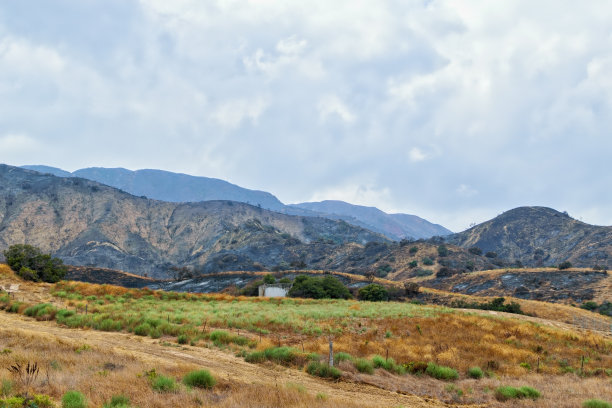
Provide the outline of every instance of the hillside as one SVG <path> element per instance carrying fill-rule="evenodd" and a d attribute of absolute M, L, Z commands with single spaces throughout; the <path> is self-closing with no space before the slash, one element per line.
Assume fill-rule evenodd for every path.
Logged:
<path fill-rule="evenodd" d="M 434 236 L 443 236 L 451 234 L 452 232 L 440 225 L 432 223 L 415 215 L 403 214 L 388 214 L 374 207 L 369 207 L 350 204 L 342 201 L 327 200 L 319 202 L 311 202 L 295 204 L 290 205 L 290 207 L 313 211 L 321 214 L 326 217 L 331 218 L 342 219 L 352 224 L 361 226 L 370 230 L 381 233 L 394 240 L 400 240 L 406 238 L 428 238 Z"/>
<path fill-rule="evenodd" d="M 77 170 L 71 173 L 58 168 L 41 165 L 27 165 L 21 167 L 62 177 L 79 177 L 91 180 L 123 190 L 133 195 L 171 202 L 194 202 L 214 200 L 225 200 L 241 202 L 291 215 L 328 218 L 347 222 L 382 234 L 393 240 L 400 240 L 404 238 L 427 238 L 438 235 L 449 235 L 451 231 L 414 215 L 404 214 L 387 214 L 377 208 L 360 206 L 338 201 L 325 201 L 318 203 L 304 203 L 286 206 L 271 193 L 247 189 L 219 179 L 195 176 L 159 170 L 139 170 L 133 171 L 121 168 L 106 168 L 94 167 Z"/>
<path fill-rule="evenodd" d="M 574 219 L 566 214 L 544 207 L 521 207 L 503 213 L 497 217 L 460 233 L 454 234 L 447 238 L 450 243 L 467 248 L 475 246 L 485 252 L 492 251 L 502 258 L 519 261 L 526 266 L 545 266 L 556 265 L 569 260 L 575 267 L 591 267 L 598 265 L 610 267 L 612 263 L 612 226 L 593 226 Z"/>
<path fill-rule="evenodd" d="M 101 406 L 120 393 L 138 406 L 301 407 L 432 407 L 436 406 L 547 407 L 577 407 L 588 398 L 612 399 L 609 377 L 612 361 L 612 345 L 605 333 L 582 329 L 555 320 L 485 311 L 461 310 L 403 302 L 359 302 L 351 300 L 278 299 L 238 297 L 221 294 L 206 295 L 120 288 L 115 286 L 68 282 L 50 284 L 19 281 L 7 267 L 0 264 L 0 285 L 21 283 L 19 300 L 0 294 L 1 365 L 8 366 L 20 361 L 35 361 L 48 372 L 29 384 L 32 392 L 45 394 L 57 402 L 68 389 L 84 392 L 92 406 Z M 207 368 L 218 382 L 210 390 L 183 386 L 181 379 L 188 371 Z M 501 398 L 498 391 L 500 386 L 529 386 L 538 391 L 534 401 Z M 330 370 L 313 370 L 327 365 L 328 340 L 332 339 L 335 352 L 333 378 L 324 378 Z M 3 398 L 19 395 L 26 387 L 16 381 L 12 387 L 3 386 Z M 170 393 L 156 386 L 157 376 L 166 376 L 173 385 Z M 569 307 L 548 304 L 556 318 Z M 574 307 L 579 315 L 591 313 Z M 479 367 L 477 375 L 472 374 L 474 367 Z M 521 301 L 535 305 L 543 302 Z"/>
<path fill-rule="evenodd" d="M 210 201 L 195 203 L 168 203 L 134 196 L 114 188 L 80 178 L 62 178 L 0 164 L 0 251 L 15 243 L 32 244 L 63 259 L 67 264 L 110 268 L 153 277 L 167 277 L 172 274 L 171 267 L 187 267 L 200 273 L 214 272 L 221 270 L 253 270 L 282 264 L 301 263 L 300 256 L 325 257 L 325 250 L 349 243 L 386 242 L 382 236 L 344 222 L 312 217 L 302 217 L 280 214 L 242 203 L 227 201 Z M 314 247 L 308 243 L 320 243 Z"/>

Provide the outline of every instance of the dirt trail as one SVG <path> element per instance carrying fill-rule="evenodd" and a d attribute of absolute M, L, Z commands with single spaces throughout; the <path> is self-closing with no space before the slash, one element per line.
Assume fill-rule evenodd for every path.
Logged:
<path fill-rule="evenodd" d="M 242 359 L 219 350 L 196 347 L 183 347 L 179 349 L 161 345 L 158 340 L 121 333 L 113 333 L 90 330 L 63 328 L 52 322 L 38 322 L 24 316 L 0 312 L 0 336 L 3 331 L 16 331 L 41 333 L 61 339 L 81 344 L 85 343 L 93 347 L 111 350 L 116 353 L 130 355 L 147 362 L 162 362 L 168 364 L 192 364 L 208 368 L 218 376 L 240 383 L 268 384 L 292 382 L 301 384 L 311 392 L 328 394 L 339 400 L 350 401 L 360 401 L 374 407 L 418 407 L 429 408 L 450 406 L 435 399 L 403 394 L 364 384 L 344 381 L 336 382 L 325 381 L 311 376 L 302 371 L 277 366 L 271 367 L 247 363 Z"/>

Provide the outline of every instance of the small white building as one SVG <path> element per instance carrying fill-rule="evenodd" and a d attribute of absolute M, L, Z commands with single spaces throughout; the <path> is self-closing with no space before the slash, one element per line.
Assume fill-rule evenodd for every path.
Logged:
<path fill-rule="evenodd" d="M 292 286 L 292 283 L 282 283 L 278 284 L 263 284 L 258 287 L 260 297 L 286 297 L 288 293 Z"/>

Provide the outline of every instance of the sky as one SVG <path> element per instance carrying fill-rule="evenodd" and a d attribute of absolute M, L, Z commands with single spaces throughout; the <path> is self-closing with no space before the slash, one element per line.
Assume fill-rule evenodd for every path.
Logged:
<path fill-rule="evenodd" d="M 521 0 L 472 1 L 340 0 L 279 1 L 265 0 L 54 0 L 44 1 L 22 0 L 0 3 L 0 162 L 13 165 L 44 164 L 71 171 L 86 167 L 153 168 L 223 179 L 244 187 L 268 191 L 286 203 L 332 199 L 377 207 L 385 211 L 415 214 L 457 232 L 520 205 L 547 205 L 591 224 L 612 225 L 612 5 L 609 1 Z"/>

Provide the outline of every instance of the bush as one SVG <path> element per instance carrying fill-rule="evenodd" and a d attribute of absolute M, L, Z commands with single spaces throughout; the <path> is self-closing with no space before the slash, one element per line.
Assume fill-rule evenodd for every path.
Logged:
<path fill-rule="evenodd" d="M 202 369 L 204 370 L 199 370 L 190 372 L 184 376 L 183 381 L 184 384 L 190 387 L 192 387 L 208 389 L 212 388 L 216 384 L 216 380 L 208 370 Z"/>
<path fill-rule="evenodd" d="M 434 363 L 429 363 L 425 371 L 428 375 L 434 378 L 444 380 L 455 380 L 459 377 L 457 371 L 449 367 L 439 366 Z"/>
<path fill-rule="evenodd" d="M 139 325 L 134 328 L 134 334 L 141 336 L 148 336 L 152 328 L 148 323 L 144 323 Z"/>
<path fill-rule="evenodd" d="M 62 400 L 62 408 L 87 408 L 86 398 L 81 392 L 77 391 L 68 391 L 63 395 Z"/>
<path fill-rule="evenodd" d="M 485 257 L 493 259 L 493 258 L 497 258 L 497 253 L 492 251 L 488 251 L 487 253 L 486 251 Z"/>
<path fill-rule="evenodd" d="M 602 400 L 595 399 L 591 399 L 583 402 L 582 407 L 585 408 L 612 408 L 612 404 L 606 402 Z"/>
<path fill-rule="evenodd" d="M 506 401 L 512 399 L 517 399 L 530 398 L 535 400 L 541 396 L 541 393 L 535 389 L 531 387 L 526 386 L 520 387 L 502 386 L 497 388 L 495 394 L 496 398 L 500 401 Z"/>
<path fill-rule="evenodd" d="M 112 397 L 110 401 L 108 403 L 104 404 L 103 408 L 129 408 L 130 406 L 130 400 L 127 396 L 123 395 L 117 395 Z"/>
<path fill-rule="evenodd" d="M 568 269 L 572 267 L 572 263 L 568 261 L 566 261 L 559 264 L 558 268 L 559 270 L 563 270 Z"/>
<path fill-rule="evenodd" d="M 3 252 L 7 263 L 16 274 L 27 280 L 48 282 L 53 283 L 57 282 L 63 278 L 67 271 L 61 259 L 53 257 L 49 254 L 45 254 L 39 249 L 30 245 L 17 244 L 11 246 Z"/>
<path fill-rule="evenodd" d="M 156 375 L 153 379 L 151 384 L 154 391 L 161 392 L 162 393 L 175 391 L 176 387 L 176 383 L 174 378 L 168 377 L 161 375 Z"/>
<path fill-rule="evenodd" d="M 189 337 L 183 334 L 182 334 L 180 335 L 179 335 L 177 339 L 177 343 L 183 345 L 188 343 L 189 341 Z"/>
<path fill-rule="evenodd" d="M 409 268 L 416 268 L 418 265 L 418 261 L 414 260 L 412 261 L 408 264 Z"/>
<path fill-rule="evenodd" d="M 418 247 L 414 246 L 409 249 L 409 253 L 412 255 L 416 254 L 418 251 Z"/>
<path fill-rule="evenodd" d="M 468 376 L 475 379 L 479 379 L 483 377 L 485 375 L 484 374 L 481 368 L 476 366 L 477 367 L 472 367 L 468 369 Z"/>
<path fill-rule="evenodd" d="M 339 352 L 334 355 L 334 361 L 340 363 L 338 362 L 346 361 L 350 361 L 354 358 L 349 354 L 344 352 Z"/>
<path fill-rule="evenodd" d="M 377 284 L 369 284 L 359 290 L 359 299 L 367 301 L 384 301 L 388 300 L 389 296 L 387 289 L 381 285 Z"/>
<path fill-rule="evenodd" d="M 441 257 L 446 257 L 449 253 L 448 249 L 445 245 L 441 245 L 437 247 L 438 255 Z"/>
<path fill-rule="evenodd" d="M 434 264 L 433 260 L 428 257 L 426 257 L 422 259 L 422 263 L 425 265 L 430 266 Z"/>
<path fill-rule="evenodd" d="M 371 362 L 365 359 L 356 359 L 354 363 L 355 368 L 361 373 L 372 374 L 374 373 L 374 368 Z"/>
<path fill-rule="evenodd" d="M 326 364 L 314 361 L 308 365 L 306 370 L 310 375 L 317 376 L 322 378 L 326 378 L 337 379 L 341 377 L 341 371 L 335 367 L 332 367 Z"/>
<path fill-rule="evenodd" d="M 263 279 L 263 283 L 266 284 L 273 284 L 277 281 L 276 280 L 274 276 L 270 274 L 266 274 Z"/>
<path fill-rule="evenodd" d="M 482 255 L 483 251 L 479 248 L 475 246 L 474 247 L 470 247 L 468 250 L 471 254 L 478 255 Z"/>
<path fill-rule="evenodd" d="M 288 296 L 293 297 L 321 299 L 325 298 L 340 299 L 350 299 L 352 297 L 348 289 L 336 278 L 332 276 L 318 277 L 311 277 L 304 275 L 300 275 L 295 278 L 294 283 L 291 289 L 288 293 Z"/>

